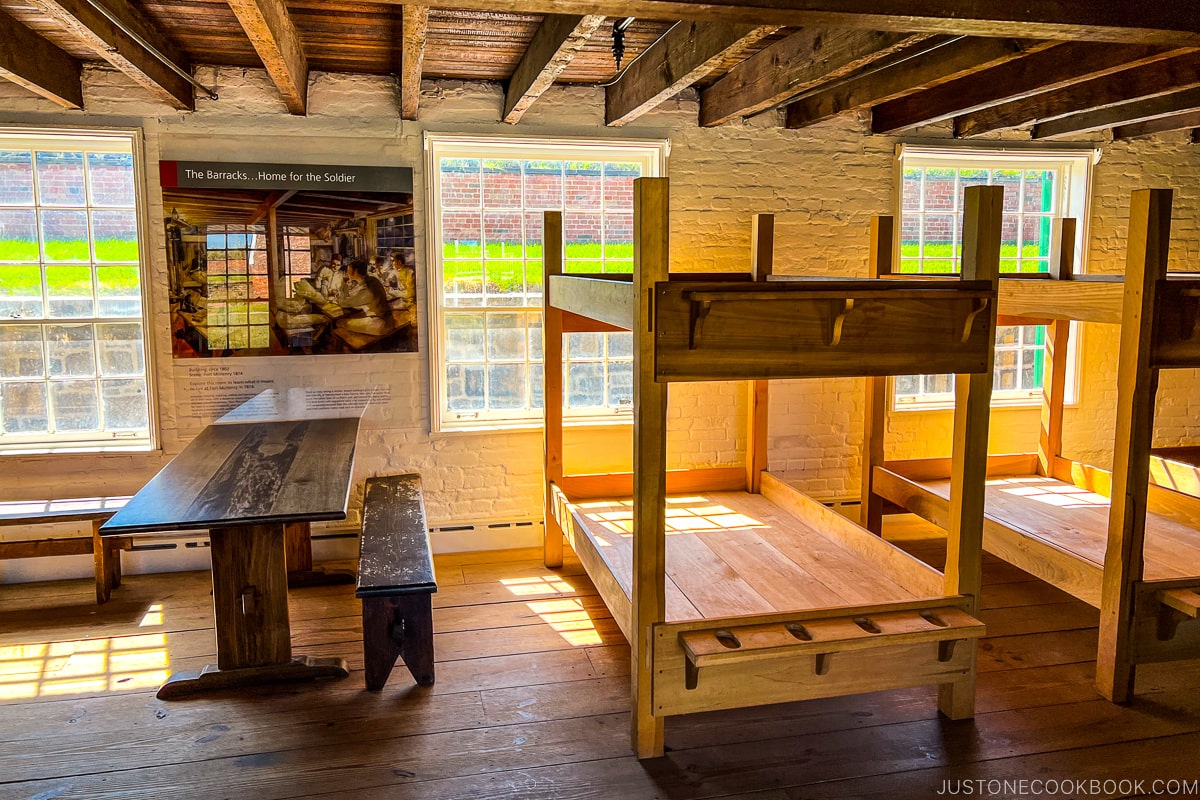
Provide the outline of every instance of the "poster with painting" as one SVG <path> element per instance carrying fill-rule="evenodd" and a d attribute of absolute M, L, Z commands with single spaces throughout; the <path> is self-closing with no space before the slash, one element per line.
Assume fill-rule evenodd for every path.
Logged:
<path fill-rule="evenodd" d="M 176 358 L 348 353 L 418 352 L 412 168 L 163 161 L 161 167 L 171 302 L 173 352 Z"/>

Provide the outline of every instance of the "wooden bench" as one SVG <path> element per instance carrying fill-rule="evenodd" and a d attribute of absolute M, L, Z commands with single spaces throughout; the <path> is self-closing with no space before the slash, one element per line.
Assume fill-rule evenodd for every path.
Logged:
<path fill-rule="evenodd" d="M 419 474 L 372 477 L 366 480 L 356 597 L 363 601 L 363 635 L 366 685 L 369 690 L 382 690 L 398 657 L 402 657 L 406 666 L 419 685 L 428 686 L 434 684 L 434 656 L 431 594 L 437 591 Z"/>
<path fill-rule="evenodd" d="M 130 499 L 123 497 L 100 497 L 57 500 L 0 501 L 0 526 L 13 526 L 85 521 L 92 522 L 92 539 L 84 537 L 53 538 L 16 541 L 0 541 L 0 560 L 48 556 L 93 554 L 94 559 L 97 604 L 103 604 L 109 600 L 112 589 L 120 585 L 122 576 L 119 551 L 129 549 L 132 541 L 127 537 L 100 537 L 99 527 Z"/>

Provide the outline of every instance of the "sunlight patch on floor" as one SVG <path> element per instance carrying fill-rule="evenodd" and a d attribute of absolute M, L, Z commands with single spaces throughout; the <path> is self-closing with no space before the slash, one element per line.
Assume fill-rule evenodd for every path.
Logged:
<path fill-rule="evenodd" d="M 602 640 L 589 613 L 578 598 L 528 602 L 527 606 L 566 641 L 574 647 L 601 645 Z"/>
<path fill-rule="evenodd" d="M 516 596 L 525 596 L 543 594 L 556 594 L 575 591 L 574 587 L 560 576 L 551 574 L 537 577 L 501 579 L 500 583 Z"/>
<path fill-rule="evenodd" d="M 103 692 L 141 690 L 158 687 L 169 677 L 169 658 L 165 633 L 48 643 L 8 645 L 0 646 L 0 701 Z"/>

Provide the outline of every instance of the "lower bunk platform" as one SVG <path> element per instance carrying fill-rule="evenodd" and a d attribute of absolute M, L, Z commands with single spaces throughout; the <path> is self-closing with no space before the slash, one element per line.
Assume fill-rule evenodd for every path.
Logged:
<path fill-rule="evenodd" d="M 1105 562 L 1108 539 L 1109 497 L 1094 490 L 1107 491 L 1107 472 L 1060 460 L 1059 465 L 1070 465 L 1072 482 L 1036 473 L 1036 455 L 999 457 L 990 468 L 985 497 L 984 550 L 1102 610 Z M 1159 490 L 1152 492 L 1151 507 L 1162 513 L 1146 511 L 1143 577 L 1137 584 L 1134 617 L 1134 645 L 1137 663 L 1200 657 L 1200 531 L 1200 518 L 1192 512 L 1193 498 Z M 950 480 L 943 474 L 944 459 L 890 462 L 874 469 L 874 492 L 896 506 L 942 527 L 948 523 Z M 1019 466 L 1025 460 L 1027 469 L 1005 470 L 1004 465 Z"/>
<path fill-rule="evenodd" d="M 662 716 L 926 685 L 960 689 L 959 708 L 973 692 L 974 640 L 984 635 L 984 626 L 970 614 L 976 598 L 944 595 L 944 575 L 764 472 L 759 495 L 740 491 L 699 491 L 668 496 L 666 507 L 665 621 L 653 626 L 653 714 Z M 629 498 L 567 496 L 558 485 L 551 486 L 554 517 L 628 639 L 633 635 L 633 507 Z"/>

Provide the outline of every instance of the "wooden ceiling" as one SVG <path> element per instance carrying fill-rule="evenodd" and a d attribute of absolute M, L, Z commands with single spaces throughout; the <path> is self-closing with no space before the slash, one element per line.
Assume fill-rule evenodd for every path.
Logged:
<path fill-rule="evenodd" d="M 1023 128 L 1036 140 L 1092 134 L 1124 139 L 1161 132 L 1200 128 L 1200 0 L 1142 3 L 1125 0 L 1056 0 L 1037 3 L 966 0 L 454 0 L 454 8 L 384 0 L 0 0 L 0 75 L 67 108 L 82 108 L 82 63 L 107 61 L 175 109 L 194 110 L 196 94 L 208 92 L 188 80 L 199 64 L 265 68 L 292 114 L 305 114 L 310 71 L 392 75 L 399 83 L 403 119 L 418 119 L 421 78 L 493 81 L 506 87 L 502 119 L 514 124 L 555 82 L 605 87 L 608 125 L 625 125 L 686 88 L 699 92 L 698 125 L 711 126 L 781 107 L 787 128 L 803 128 L 842 113 L 868 111 L 873 133 L 895 133 L 950 119 L 959 138 Z M 613 56 L 614 26 L 625 26 L 623 70 L 618 72 Z"/>

